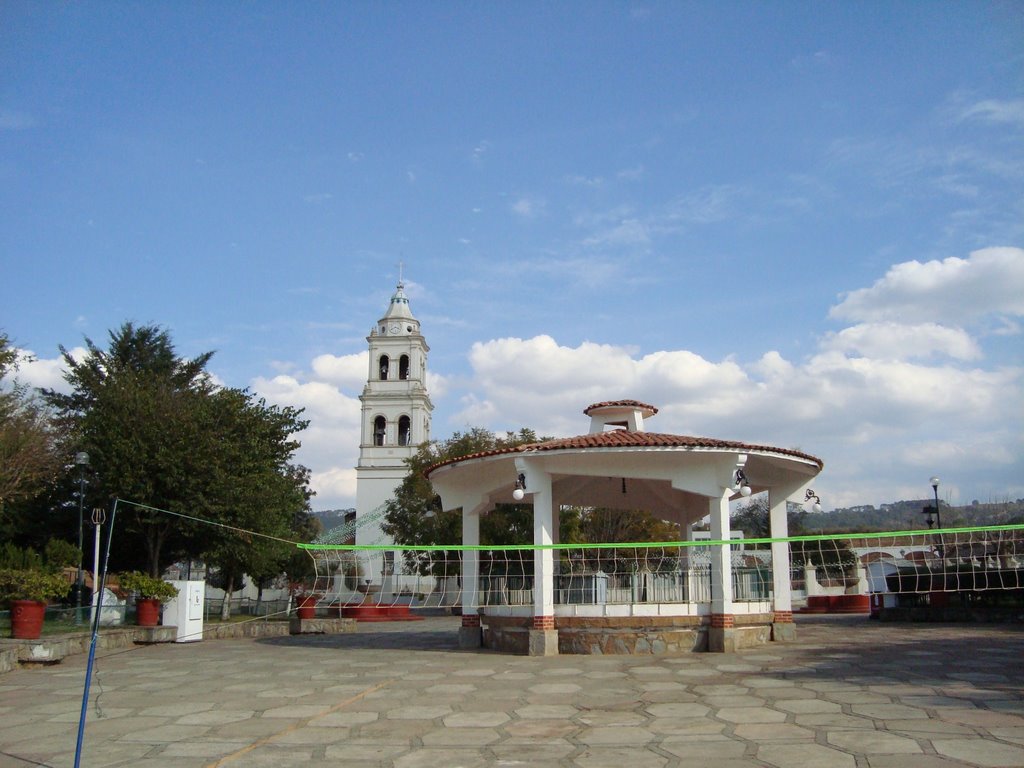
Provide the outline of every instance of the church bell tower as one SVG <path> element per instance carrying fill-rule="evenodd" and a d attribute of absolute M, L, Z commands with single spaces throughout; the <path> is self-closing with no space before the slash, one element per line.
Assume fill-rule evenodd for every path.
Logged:
<path fill-rule="evenodd" d="M 369 367 L 367 383 L 360 397 L 362 405 L 360 451 L 357 469 L 356 544 L 384 544 L 393 543 L 382 532 L 383 508 L 407 473 L 406 459 L 412 456 L 420 444 L 429 440 L 432 405 L 426 389 L 426 371 L 428 346 L 421 332 L 420 323 L 413 317 L 401 277 L 387 310 L 371 330 L 367 340 L 369 347 Z"/>

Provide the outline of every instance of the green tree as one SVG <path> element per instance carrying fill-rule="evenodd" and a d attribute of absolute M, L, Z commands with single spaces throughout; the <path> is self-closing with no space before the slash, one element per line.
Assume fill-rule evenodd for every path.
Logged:
<path fill-rule="evenodd" d="M 248 392 L 221 388 L 207 398 L 208 414 L 207 429 L 214 439 L 215 451 L 210 454 L 203 516 L 231 527 L 207 532 L 201 557 L 218 569 L 228 595 L 240 584 L 243 573 L 257 579 L 273 572 L 280 573 L 294 548 L 288 542 L 311 530 L 309 508 L 308 469 L 293 464 L 294 453 L 300 444 L 291 437 L 305 429 L 309 422 L 301 419 L 299 410 L 272 406 Z M 225 600 L 221 616 L 230 617 L 230 601 Z M 258 532 L 264 536 L 251 536 L 246 531 Z"/>
<path fill-rule="evenodd" d="M 31 499 L 41 493 L 57 479 L 63 469 L 64 457 L 60 444 L 60 433 L 44 403 L 35 396 L 30 389 L 13 378 L 19 364 L 19 351 L 13 347 L 6 333 L 0 332 L 0 522 L 4 522 L 5 515 L 9 505 Z"/>
<path fill-rule="evenodd" d="M 407 462 L 409 471 L 387 504 L 382 530 L 397 543 L 425 547 L 460 544 L 462 540 L 461 510 L 442 511 L 441 500 L 423 474 L 425 470 L 436 463 L 476 453 L 494 451 L 540 441 L 532 430 L 525 428 L 499 436 L 486 429 L 477 427 L 464 432 L 455 432 L 448 440 L 423 443 Z M 497 504 L 495 509 L 481 519 L 480 536 L 481 544 L 498 548 L 506 545 L 531 543 L 533 534 L 532 509 L 531 504 Z M 430 572 L 432 560 L 426 553 L 407 552 L 405 556 L 407 567 L 416 568 L 423 574 Z M 561 514 L 560 535 L 570 535 L 576 523 L 576 512 L 570 511 Z M 446 561 L 455 559 L 455 552 L 443 554 Z"/>
<path fill-rule="evenodd" d="M 113 557 L 119 570 L 142 568 L 157 577 L 167 563 L 183 557 L 198 558 L 206 555 L 228 571 L 258 563 L 269 547 L 244 543 L 237 531 L 197 524 L 175 515 L 186 515 L 275 536 L 289 532 L 291 520 L 308 512 L 308 470 L 290 463 L 298 444 L 290 436 L 307 426 L 294 409 L 270 407 L 245 391 L 216 387 L 205 369 L 212 352 L 190 359 L 178 357 L 167 330 L 127 323 L 111 333 L 107 350 L 86 339 L 86 357 L 77 361 L 62 347 L 71 394 L 46 391 L 43 396 L 56 408 L 74 449 L 88 451 L 94 476 L 90 484 L 89 505 L 106 505 L 106 500 L 115 497 L 144 505 L 124 504 L 119 509 Z"/>
<path fill-rule="evenodd" d="M 767 496 L 760 494 L 751 498 L 746 504 L 738 505 L 731 517 L 731 529 L 743 531 L 747 538 L 767 538 L 771 537 L 769 501 Z M 799 504 L 787 503 L 787 519 L 788 535 L 793 536 L 801 535 L 804 531 L 804 520 L 807 514 Z"/>

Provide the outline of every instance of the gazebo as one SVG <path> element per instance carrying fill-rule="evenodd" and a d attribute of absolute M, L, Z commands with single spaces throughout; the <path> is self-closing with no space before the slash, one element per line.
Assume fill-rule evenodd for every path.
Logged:
<path fill-rule="evenodd" d="M 460 646 L 485 646 L 532 655 L 567 653 L 668 653 L 692 650 L 727 651 L 771 640 L 782 641 L 794 638 L 788 542 L 773 542 L 764 557 L 765 587 L 754 599 L 737 599 L 735 574 L 738 563 L 730 529 L 730 500 L 753 493 L 768 492 L 771 538 L 787 537 L 787 502 L 802 495 L 823 467 L 822 460 L 797 450 L 716 439 L 647 432 L 644 423 L 658 412 L 656 407 L 630 399 L 593 404 L 583 411 L 591 420 L 590 433 L 465 456 L 434 465 L 426 473 L 446 510 L 462 509 L 463 545 L 479 545 L 480 518 L 499 504 L 525 499 L 533 506 L 532 581 L 527 605 L 494 604 L 481 598 L 480 551 L 465 550 L 462 569 L 462 620 Z M 684 598 L 631 600 L 623 604 L 600 599 L 601 589 L 575 589 L 573 598 L 555 586 L 560 575 L 556 551 L 560 508 L 570 506 L 646 511 L 679 527 L 679 541 L 694 541 L 693 525 L 710 516 L 710 545 L 681 547 L 678 572 L 657 575 L 683 583 L 699 552 L 707 564 L 709 579 L 703 591 L 690 588 Z"/>

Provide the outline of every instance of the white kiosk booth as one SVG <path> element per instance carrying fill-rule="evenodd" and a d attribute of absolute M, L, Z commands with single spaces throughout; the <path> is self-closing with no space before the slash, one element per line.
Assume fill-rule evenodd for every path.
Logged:
<path fill-rule="evenodd" d="M 203 624 L 205 585 L 205 581 L 170 581 L 172 585 L 178 589 L 178 595 L 164 606 L 163 617 L 163 624 L 172 624 L 177 627 L 176 642 L 193 642 L 203 640 Z"/>

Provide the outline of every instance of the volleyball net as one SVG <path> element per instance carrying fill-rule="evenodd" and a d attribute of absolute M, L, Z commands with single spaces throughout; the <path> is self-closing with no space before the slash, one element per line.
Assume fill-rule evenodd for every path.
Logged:
<path fill-rule="evenodd" d="M 769 601 L 773 596 L 775 580 L 774 556 L 785 557 L 794 601 L 810 595 L 880 593 L 898 595 L 961 593 L 968 596 L 1024 589 L 1024 524 L 965 528 L 769 538 L 697 539 L 692 541 L 496 546 L 453 545 L 430 547 L 383 545 L 298 544 L 313 558 L 316 574 L 310 589 L 320 604 L 406 606 L 412 609 L 461 605 L 467 587 L 473 587 L 477 606 L 527 606 L 533 603 L 535 554 L 550 549 L 554 576 L 553 588 L 555 604 L 598 605 L 650 603 L 707 603 L 712 599 L 712 559 L 719 557 L 730 566 L 733 602 Z M 475 574 L 473 584 L 466 584 L 470 574 Z"/>

